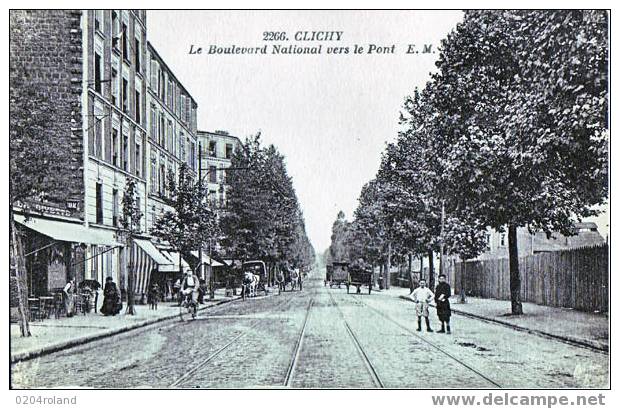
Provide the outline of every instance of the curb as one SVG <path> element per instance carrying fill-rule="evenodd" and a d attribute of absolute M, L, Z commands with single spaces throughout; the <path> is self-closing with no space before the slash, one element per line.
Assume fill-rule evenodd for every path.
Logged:
<path fill-rule="evenodd" d="M 46 346 L 36 350 L 23 352 L 11 355 L 10 364 L 14 364 L 36 358 L 56 352 L 82 345 L 108 337 L 127 332 L 172 319 L 178 318 L 178 314 L 171 315 L 157 318 L 138 323 L 132 325 L 90 335 Z M 201 307 L 198 311 L 204 310 L 235 301 L 242 298 L 238 297 L 219 301 L 213 304 Z"/>
<path fill-rule="evenodd" d="M 586 348 L 598 352 L 609 354 L 609 347 L 604 345 L 600 345 L 584 340 L 555 334 L 539 330 L 529 328 L 507 322 L 493 318 L 471 313 L 452 308 L 451 311 L 454 313 L 482 321 L 494 323 L 500 325 L 516 330 L 552 339 L 575 346 Z M 409 297 L 400 295 L 399 298 L 401 298 L 413 302 Z M 429 303 L 429 306 L 435 308 L 435 305 Z"/>

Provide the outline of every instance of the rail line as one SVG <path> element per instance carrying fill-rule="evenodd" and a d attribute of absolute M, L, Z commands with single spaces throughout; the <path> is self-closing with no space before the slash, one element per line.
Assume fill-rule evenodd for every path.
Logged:
<path fill-rule="evenodd" d="M 314 299 L 311 299 L 307 306 L 304 320 L 293 353 L 293 358 L 290 363 L 285 377 L 284 384 L 285 387 L 290 387 L 291 382 L 294 372 L 296 368 L 300 353 L 301 347 L 305 333 L 306 328 L 308 319 L 313 303 Z"/>
<path fill-rule="evenodd" d="M 184 382 L 190 379 L 195 374 L 216 358 L 218 356 L 248 334 L 250 330 L 255 328 L 262 322 L 259 319 L 257 322 L 249 326 L 247 330 L 236 336 L 224 345 L 189 369 L 185 374 L 178 378 L 171 384 L 170 383 L 169 388 L 175 388 L 180 386 Z M 278 305 L 278 308 L 282 308 L 291 302 L 295 297 L 290 297 Z"/>
<path fill-rule="evenodd" d="M 389 316 L 377 308 L 371 306 L 358 298 L 359 301 L 366 307 L 374 312 L 378 315 L 414 336 L 420 340 L 458 363 L 469 370 L 473 372 L 485 380 L 498 388 L 502 388 L 502 386 L 476 369 L 443 349 L 439 346 L 430 341 L 424 337 L 421 336 L 414 331 Z"/>
<path fill-rule="evenodd" d="M 368 372 L 372 379 L 374 384 L 379 388 L 385 388 L 385 386 L 378 374 L 374 366 L 370 360 L 368 356 L 361 345 L 358 338 L 346 320 L 344 314 L 336 302 L 332 295 L 330 291 L 327 291 L 331 300 L 332 304 L 336 307 L 341 317 L 348 334 L 353 342 L 356 348 L 360 354 L 366 367 Z"/>

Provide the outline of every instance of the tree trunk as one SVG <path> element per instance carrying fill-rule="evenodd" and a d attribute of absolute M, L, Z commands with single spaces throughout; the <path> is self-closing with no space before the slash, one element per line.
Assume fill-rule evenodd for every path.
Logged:
<path fill-rule="evenodd" d="M 129 254 L 128 274 L 127 279 L 127 305 L 126 314 L 131 315 L 136 315 L 134 304 L 134 282 L 133 278 L 134 272 L 134 263 L 133 256 L 134 252 L 133 245 L 133 238 L 131 234 L 130 235 L 127 243 Z"/>
<path fill-rule="evenodd" d="M 428 252 L 429 262 L 429 273 L 428 286 L 430 289 L 434 291 L 435 286 L 434 265 L 433 254 L 433 250 L 429 250 Z"/>
<path fill-rule="evenodd" d="M 424 258 L 421 254 L 420 257 L 420 265 L 419 280 L 425 279 L 424 278 L 423 262 Z"/>
<path fill-rule="evenodd" d="M 11 246 L 12 253 L 13 253 L 10 261 L 15 272 L 17 292 L 20 332 L 23 337 L 27 337 L 31 336 L 28 320 L 27 309 L 27 300 L 26 293 L 22 285 L 25 280 L 26 272 L 24 268 L 25 264 L 21 243 L 21 239 L 17 233 L 14 220 L 14 215 L 11 207 L 9 210 L 10 214 Z"/>
<path fill-rule="evenodd" d="M 384 282 L 385 280 L 384 286 L 386 290 L 389 289 L 390 284 L 390 280 L 391 260 L 391 255 L 392 251 L 391 247 L 391 243 L 388 243 L 388 250 L 386 266 L 387 272 L 386 270 L 385 278 Z"/>
<path fill-rule="evenodd" d="M 521 281 L 519 269 L 519 262 L 517 238 L 517 225 L 509 225 L 508 232 L 508 240 L 510 279 L 511 305 L 511 311 L 513 315 L 522 315 L 523 313 L 522 305 L 520 295 L 521 285 Z"/>
<path fill-rule="evenodd" d="M 412 261 L 413 257 L 411 253 L 409 253 L 408 256 L 408 273 L 410 282 L 409 285 L 410 289 L 410 293 L 411 295 L 414 289 L 414 284 L 412 268 Z"/>
<path fill-rule="evenodd" d="M 461 304 L 467 303 L 466 297 L 465 282 L 465 261 L 467 260 L 463 260 L 460 264 L 460 276 L 459 299 L 459 303 L 463 303 Z"/>

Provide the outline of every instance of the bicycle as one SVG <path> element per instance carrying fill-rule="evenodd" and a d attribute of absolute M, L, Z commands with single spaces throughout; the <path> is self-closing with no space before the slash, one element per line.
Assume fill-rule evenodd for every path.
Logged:
<path fill-rule="evenodd" d="M 193 321 L 197 315 L 197 302 L 193 300 L 192 295 L 192 291 L 187 291 L 187 293 L 180 293 L 183 299 L 179 307 L 179 314 L 181 321 L 185 321 L 185 317 L 189 314 Z"/>

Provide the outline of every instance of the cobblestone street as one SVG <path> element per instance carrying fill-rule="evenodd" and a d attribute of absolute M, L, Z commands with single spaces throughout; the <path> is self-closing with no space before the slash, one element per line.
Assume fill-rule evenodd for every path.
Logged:
<path fill-rule="evenodd" d="M 490 323 L 457 315 L 453 317 L 453 335 L 415 331 L 414 304 L 390 295 L 388 291 L 347 295 L 346 289 L 324 287 L 322 281 L 308 280 L 303 291 L 289 292 L 230 303 L 201 311 L 197 319 L 191 322 L 167 321 L 12 365 L 12 385 L 19 388 L 61 387 L 118 388 L 377 388 L 565 388 L 606 387 L 608 375 L 608 355 Z M 431 309 L 431 325 L 437 330 L 435 311 Z"/>

